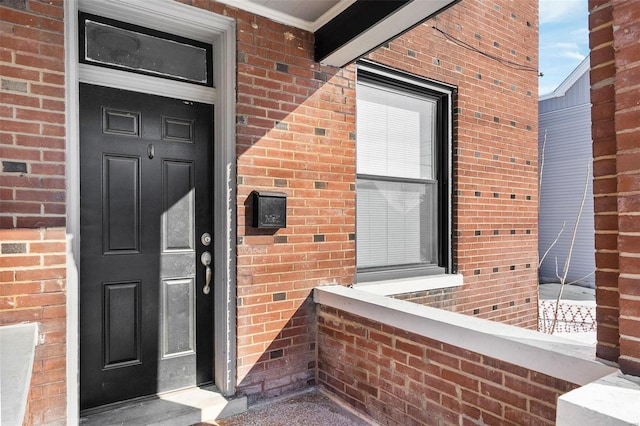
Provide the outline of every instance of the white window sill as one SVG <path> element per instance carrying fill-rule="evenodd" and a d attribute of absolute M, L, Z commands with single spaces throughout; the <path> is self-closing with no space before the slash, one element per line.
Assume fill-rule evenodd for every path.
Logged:
<path fill-rule="evenodd" d="M 353 285 L 353 287 L 359 290 L 373 294 L 385 296 L 391 296 L 400 294 L 448 288 L 455 287 L 459 287 L 463 285 L 463 278 L 462 274 L 443 274 L 438 275 L 397 279 L 380 281 L 367 282 Z"/>

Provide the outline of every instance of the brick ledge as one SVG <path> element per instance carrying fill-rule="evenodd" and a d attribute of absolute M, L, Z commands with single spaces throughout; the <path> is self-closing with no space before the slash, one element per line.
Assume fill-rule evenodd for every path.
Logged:
<path fill-rule="evenodd" d="M 556 422 L 556 426 L 569 426 L 582 424 L 616 426 L 640 425 L 640 411 L 637 406 L 640 399 L 640 377 L 630 376 L 617 372 L 562 395 L 558 400 Z"/>
<path fill-rule="evenodd" d="M 560 337 L 541 333 L 535 331 L 398 300 L 374 294 L 355 288 L 334 285 L 314 288 L 314 302 L 341 310 L 423 336 L 558 378 L 583 386 L 617 371 L 616 368 L 608 366 L 597 360 L 592 346 Z"/>

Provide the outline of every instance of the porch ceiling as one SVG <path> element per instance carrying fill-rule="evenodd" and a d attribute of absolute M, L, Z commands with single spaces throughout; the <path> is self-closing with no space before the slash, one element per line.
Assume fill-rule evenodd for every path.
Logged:
<path fill-rule="evenodd" d="M 219 2 L 266 17 L 270 19 L 308 31 L 315 33 L 315 59 L 322 64 L 341 67 L 346 65 L 386 42 L 394 38 L 461 0 L 218 0 Z"/>

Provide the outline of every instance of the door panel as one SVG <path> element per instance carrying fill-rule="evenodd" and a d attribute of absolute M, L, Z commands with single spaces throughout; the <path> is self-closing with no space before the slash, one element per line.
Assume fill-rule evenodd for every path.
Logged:
<path fill-rule="evenodd" d="M 194 174 L 193 162 L 183 162 L 164 160 L 162 169 L 163 175 L 163 208 L 162 223 L 163 249 L 164 253 L 183 250 L 194 250 L 194 235 L 195 229 L 193 225 L 194 199 L 192 190 Z"/>
<path fill-rule="evenodd" d="M 106 283 L 103 287 L 104 293 L 103 297 L 104 303 L 103 309 L 104 315 L 104 345 L 103 350 L 104 368 L 122 367 L 126 364 L 136 364 L 141 362 L 140 355 L 140 282 L 130 282 L 128 283 Z"/>
<path fill-rule="evenodd" d="M 212 228 L 211 168 L 213 106 L 108 88 L 80 84 L 81 234 L 80 318 L 81 408 L 85 409 L 128 399 L 212 381 L 213 351 L 212 297 L 203 293 L 205 272 L 199 258 L 204 250 L 199 237 L 204 231 L 215 235 Z"/>
<path fill-rule="evenodd" d="M 139 229 L 140 221 L 139 198 L 140 184 L 138 180 L 140 157 L 132 157 L 109 155 L 103 155 L 103 166 L 103 232 L 104 254 L 114 254 L 125 251 L 134 252 L 139 252 Z"/>

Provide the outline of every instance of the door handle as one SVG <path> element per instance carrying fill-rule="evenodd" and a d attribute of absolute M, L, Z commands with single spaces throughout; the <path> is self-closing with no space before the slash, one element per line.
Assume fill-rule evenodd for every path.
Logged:
<path fill-rule="evenodd" d="M 208 295 L 210 291 L 210 285 L 212 272 L 210 267 L 211 261 L 211 256 L 210 252 L 206 251 L 201 254 L 201 262 L 205 267 L 205 285 L 203 289 L 203 294 Z"/>

